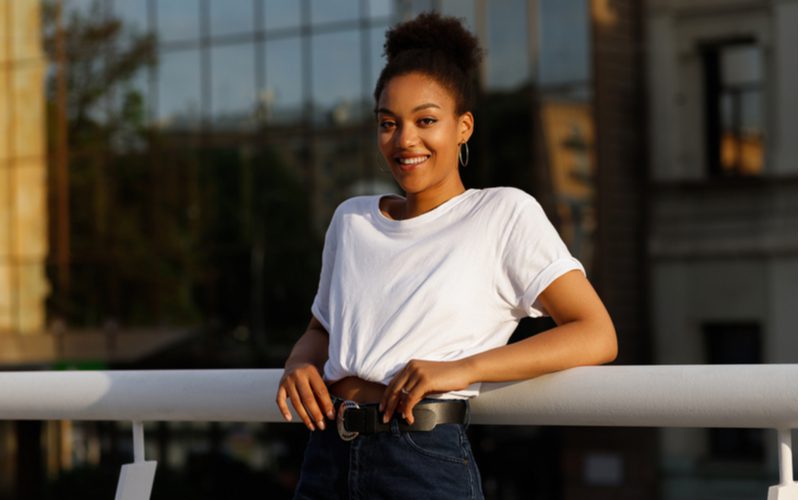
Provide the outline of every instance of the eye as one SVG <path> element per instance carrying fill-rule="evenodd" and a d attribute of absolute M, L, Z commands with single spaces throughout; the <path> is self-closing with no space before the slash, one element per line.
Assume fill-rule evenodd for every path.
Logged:
<path fill-rule="evenodd" d="M 427 117 L 428 118 L 423 118 L 419 120 L 419 123 L 424 126 L 428 126 L 432 125 L 437 122 L 437 120 L 433 118 Z"/>
<path fill-rule="evenodd" d="M 390 120 L 380 120 L 378 124 L 380 128 L 384 130 L 388 130 L 395 126 L 394 122 Z"/>

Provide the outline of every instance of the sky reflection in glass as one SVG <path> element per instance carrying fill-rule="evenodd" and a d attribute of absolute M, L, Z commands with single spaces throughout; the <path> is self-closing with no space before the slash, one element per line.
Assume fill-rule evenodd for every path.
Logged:
<path fill-rule="evenodd" d="M 355 112 L 362 97 L 360 34 L 358 30 L 346 31 L 312 36 L 312 94 L 314 105 L 325 110 L 330 109 L 337 105 L 344 105 Z"/>
<path fill-rule="evenodd" d="M 186 126 L 193 128 L 199 125 L 202 110 L 201 105 L 201 92 L 200 51 L 192 49 L 173 52 L 161 52 L 158 71 L 158 100 L 157 121 L 163 126 Z"/>
<path fill-rule="evenodd" d="M 232 34 L 251 33 L 255 30 L 254 16 L 255 14 L 254 8 L 255 4 L 252 0 L 212 0 L 209 2 L 210 12 L 210 28 L 212 36 L 216 36 Z"/>
<path fill-rule="evenodd" d="M 359 0 L 340 0 L 336 1 L 326 0 L 311 0 L 310 4 L 311 10 L 311 22 L 314 24 L 342 21 L 352 21 L 358 19 L 360 13 Z"/>
<path fill-rule="evenodd" d="M 258 99 L 265 111 L 267 120 L 273 122 L 281 122 L 297 120 L 301 117 L 303 99 L 302 56 L 301 37 L 293 37 L 292 38 L 269 41 L 266 45 L 266 73 L 265 77 L 266 87 L 259 90 Z"/>
<path fill-rule="evenodd" d="M 539 23 L 540 27 L 539 84 L 544 85 L 556 85 L 574 83 L 588 84 L 590 76 L 590 23 L 587 2 L 583 0 L 540 0 L 540 10 Z"/>
<path fill-rule="evenodd" d="M 255 89 L 255 48 L 253 43 L 226 46 L 219 46 L 211 48 L 212 72 L 212 114 L 215 121 L 226 123 L 237 128 L 252 118 L 256 98 Z"/>
<path fill-rule="evenodd" d="M 200 5 L 198 0 L 166 1 L 162 0 L 157 2 L 156 1 L 157 9 L 156 13 L 158 26 L 157 30 L 159 42 L 165 42 L 179 40 L 189 40 L 196 41 L 200 35 Z"/>
<path fill-rule="evenodd" d="M 291 28 L 297 28 L 300 24 L 300 2 L 296 0 L 265 0 L 263 9 L 264 23 L 265 29 L 269 30 Z"/>

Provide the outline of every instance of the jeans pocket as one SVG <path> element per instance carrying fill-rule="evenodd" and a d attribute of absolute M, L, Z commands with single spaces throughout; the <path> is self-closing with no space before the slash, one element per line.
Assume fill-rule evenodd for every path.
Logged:
<path fill-rule="evenodd" d="M 455 463 L 466 464 L 468 460 L 465 454 L 463 445 L 464 435 L 463 430 L 460 424 L 440 424 L 430 431 L 414 431 L 401 433 L 404 440 L 413 451 L 428 457 Z"/>

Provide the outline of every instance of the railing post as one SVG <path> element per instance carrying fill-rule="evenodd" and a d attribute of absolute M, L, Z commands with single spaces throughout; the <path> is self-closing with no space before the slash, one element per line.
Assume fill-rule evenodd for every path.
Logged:
<path fill-rule="evenodd" d="M 144 439 L 143 424 L 140 422 L 132 422 L 133 440 L 133 449 L 134 463 L 144 462 Z"/>
<path fill-rule="evenodd" d="M 145 461 L 144 453 L 145 449 L 144 444 L 143 422 L 135 421 L 132 422 L 134 462 L 122 466 L 116 493 L 115 500 L 149 500 L 151 494 L 157 462 L 155 461 Z"/>
<path fill-rule="evenodd" d="M 793 466 L 791 429 L 777 429 L 778 442 L 779 474 L 779 484 L 770 487 L 768 491 L 768 500 L 796 500 L 798 496 L 797 482 L 793 478 Z"/>

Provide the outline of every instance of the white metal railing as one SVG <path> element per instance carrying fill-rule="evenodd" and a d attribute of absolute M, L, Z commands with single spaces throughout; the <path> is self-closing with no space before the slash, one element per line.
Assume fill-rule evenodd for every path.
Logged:
<path fill-rule="evenodd" d="M 483 384 L 481 395 L 471 402 L 472 424 L 685 427 L 736 427 L 777 429 L 780 484 L 770 487 L 768 500 L 797 499 L 797 483 L 793 481 L 791 430 L 797 427 L 797 364 L 766 364 L 762 365 L 679 365 L 578 367 L 520 382 Z M 88 371 L 64 372 L 0 372 L 0 420 L 124 420 L 134 422 L 134 463 L 123 466 L 117 491 L 117 500 L 144 500 L 149 498 L 156 462 L 144 460 L 144 440 L 141 421 L 239 421 L 284 422 L 274 402 L 282 369 L 254 370 Z"/>

